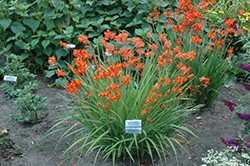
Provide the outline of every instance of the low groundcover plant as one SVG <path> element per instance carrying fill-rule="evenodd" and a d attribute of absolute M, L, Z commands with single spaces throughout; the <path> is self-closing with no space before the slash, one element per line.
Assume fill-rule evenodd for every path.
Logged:
<path fill-rule="evenodd" d="M 202 164 L 201 166 L 209 166 L 207 165 L 215 166 L 213 165 L 220 166 L 248 166 L 248 164 L 246 164 L 242 163 L 242 160 L 248 160 L 250 156 L 246 153 L 243 153 L 240 155 L 236 153 L 234 153 L 238 150 L 233 148 L 230 147 L 230 148 L 223 150 L 225 151 L 220 152 L 216 151 L 216 153 L 213 149 L 209 150 L 208 151 L 208 156 L 203 158 L 202 157 L 202 161 L 206 164 Z"/>

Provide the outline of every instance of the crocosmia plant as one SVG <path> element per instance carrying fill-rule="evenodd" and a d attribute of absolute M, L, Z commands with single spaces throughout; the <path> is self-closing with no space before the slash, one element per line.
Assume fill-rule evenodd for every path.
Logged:
<path fill-rule="evenodd" d="M 186 32 L 185 27 L 193 27 L 188 24 L 169 27 L 161 27 L 158 25 L 146 34 L 147 43 L 139 37 L 130 37 L 126 32 L 122 32 L 117 35 L 108 30 L 104 33 L 104 37 L 100 40 L 99 47 L 93 48 L 87 36 L 79 34 L 78 41 L 82 43 L 84 47 L 83 49 L 74 49 L 73 53 L 75 61 L 67 66 L 74 73 L 73 77 L 66 75 L 66 72 L 62 70 L 56 60 L 55 56 L 49 58 L 49 63 L 55 66 L 58 65 L 57 72 L 58 76 L 65 77 L 68 81 L 66 85 L 62 85 L 65 90 L 72 95 L 72 99 L 66 99 L 75 104 L 68 112 L 68 117 L 62 119 L 56 126 L 62 124 L 71 118 L 74 118 L 76 124 L 67 128 L 61 139 L 73 134 L 70 131 L 76 126 L 81 127 L 74 131 L 78 136 L 65 152 L 64 155 L 77 145 L 80 145 L 73 155 L 87 153 L 96 152 L 95 162 L 101 152 L 105 162 L 111 155 L 114 164 L 116 158 L 125 157 L 129 157 L 135 162 L 133 155 L 139 153 L 142 157 L 147 153 L 151 158 L 154 164 L 153 153 L 157 154 L 162 164 L 167 161 L 166 154 L 173 150 L 177 159 L 177 153 L 175 149 L 174 142 L 181 146 L 184 149 L 174 135 L 185 139 L 184 131 L 192 135 L 198 139 L 189 129 L 183 126 L 187 121 L 186 116 L 202 106 L 194 102 L 193 95 L 197 98 L 204 93 L 204 98 L 211 92 L 206 90 L 210 83 L 210 73 L 206 73 L 203 67 L 207 69 L 216 70 L 213 74 L 216 75 L 225 68 L 226 63 L 220 64 L 216 66 L 212 66 L 212 61 L 208 61 L 212 56 L 214 63 L 222 57 L 218 56 L 219 48 L 214 52 L 209 52 L 211 42 L 202 41 L 198 36 L 190 36 L 186 39 L 187 45 L 179 37 L 185 34 L 194 34 Z M 125 120 L 142 119 L 142 134 L 131 134 L 125 133 Z M 170 10 L 163 14 L 169 17 L 169 25 L 176 21 L 173 14 L 169 14 Z M 159 14 L 156 8 L 149 16 L 159 19 Z M 196 33 L 200 32 L 202 25 L 196 24 Z M 183 16 L 185 10 L 176 9 L 176 16 L 180 10 Z M 180 20 L 185 21 L 186 17 L 178 17 L 178 24 Z M 67 47 L 67 43 L 61 42 L 61 46 Z M 185 1 L 180 1 L 180 6 L 183 6 Z M 206 48 L 206 52 L 203 53 L 201 48 Z M 196 13 L 195 18 L 200 16 L 200 13 Z M 191 42 L 187 39 L 195 40 L 195 42 Z M 49 131 L 44 137 L 49 136 Z M 193 20 L 199 21 L 199 18 Z M 152 22 L 154 25 L 158 22 Z M 208 47 L 205 43 L 209 43 Z"/>
<path fill-rule="evenodd" d="M 77 152 L 81 153 L 84 148 L 89 147 L 86 153 L 91 153 L 94 149 L 98 149 L 96 156 L 103 151 L 105 162 L 111 155 L 114 163 L 116 157 L 128 156 L 134 161 L 133 154 L 136 154 L 138 150 L 142 156 L 146 153 L 150 155 L 153 163 L 153 152 L 157 153 L 162 163 L 163 161 L 162 156 L 166 159 L 166 153 L 169 153 L 171 149 L 176 153 L 173 142 L 179 142 L 173 136 L 174 132 L 184 138 L 183 130 L 195 135 L 188 129 L 182 126 L 185 122 L 184 117 L 191 112 L 198 109 L 202 105 L 195 105 L 187 92 L 188 89 L 194 76 L 190 71 L 190 67 L 185 65 L 184 61 L 192 61 L 195 57 L 194 52 L 184 52 L 177 46 L 171 48 L 171 41 L 166 40 L 164 45 L 157 44 L 145 50 L 145 44 L 139 37 L 129 38 L 127 33 L 123 32 L 117 35 L 107 30 L 104 39 L 99 40 L 104 49 L 96 53 L 88 40 L 87 36 L 81 35 L 77 39 L 85 45 L 85 49 L 75 49 L 73 53 L 75 57 L 74 64 L 68 64 L 69 69 L 75 74 L 73 78 L 68 76 L 58 67 L 57 72 L 58 76 L 67 78 L 68 82 L 64 87 L 72 97 L 69 101 L 75 102 L 75 107 L 70 108 L 77 113 L 68 112 L 69 116 L 74 118 L 82 127 L 80 133 L 88 132 L 88 135 L 82 136 L 73 143 L 65 153 L 77 143 L 81 143 L 81 147 Z M 125 120 L 142 119 L 142 134 L 129 134 L 125 133 Z M 49 62 L 54 65 L 57 65 L 55 57 L 50 57 Z M 158 46 L 161 51 L 157 52 Z M 66 132 L 64 135 L 71 134 Z M 179 67 L 180 63 L 183 67 Z"/>

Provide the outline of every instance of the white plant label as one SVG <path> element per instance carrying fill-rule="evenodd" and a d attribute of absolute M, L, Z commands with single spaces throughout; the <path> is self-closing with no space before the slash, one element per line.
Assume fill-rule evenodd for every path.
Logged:
<path fill-rule="evenodd" d="M 141 134 L 141 129 L 142 131 L 141 126 L 142 128 L 141 121 L 141 120 L 126 120 L 125 123 L 125 133 L 128 133 Z"/>
<path fill-rule="evenodd" d="M 5 75 L 4 77 L 4 81 L 15 82 L 16 82 L 17 78 L 16 76 L 11 76 Z"/>

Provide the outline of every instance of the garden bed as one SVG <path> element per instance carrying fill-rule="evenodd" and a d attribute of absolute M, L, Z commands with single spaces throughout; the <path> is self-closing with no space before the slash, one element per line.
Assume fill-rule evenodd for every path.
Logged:
<path fill-rule="evenodd" d="M 13 103 L 14 99 L 9 100 L 4 97 L 4 92 L 0 89 L 0 104 L 1 108 L 0 115 L 1 119 L 0 124 L 2 130 L 5 126 L 8 130 L 8 134 L 6 136 L 11 137 L 14 142 L 14 147 L 21 150 L 25 153 L 22 155 L 15 152 L 5 152 L 9 155 L 0 156 L 0 166 L 33 166 L 31 165 L 50 166 L 59 165 L 61 161 L 61 156 L 63 152 L 68 146 L 73 138 L 68 138 L 53 146 L 42 148 L 41 147 L 31 148 L 42 136 L 51 127 L 55 124 L 55 119 L 64 114 L 64 112 L 60 106 L 64 108 L 72 104 L 62 100 L 58 93 L 67 96 L 67 92 L 55 87 L 50 88 L 46 85 L 53 83 L 54 79 L 44 79 L 44 75 L 40 75 L 35 78 L 41 83 L 35 93 L 50 99 L 48 104 L 49 112 L 40 113 L 39 117 L 44 120 L 39 123 L 33 124 L 27 124 L 15 123 L 9 119 L 9 114 L 13 114 L 15 112 Z M 239 120 L 232 125 L 233 122 L 232 113 L 225 107 L 223 102 L 219 96 L 211 107 L 206 107 L 201 109 L 196 118 L 194 118 L 186 125 L 203 141 L 200 143 L 192 137 L 187 136 L 188 142 L 183 141 L 182 145 L 187 148 L 187 153 L 180 148 L 177 148 L 177 151 L 180 165 L 191 165 L 193 166 L 202 164 L 201 158 L 207 156 L 207 150 L 212 149 L 220 151 L 225 150 L 225 145 L 219 140 L 222 138 L 237 138 L 243 132 L 243 126 L 239 124 Z M 240 95 L 246 91 L 238 84 L 229 88 L 222 87 L 220 96 L 228 100 L 231 100 L 237 104 L 241 102 Z M 102 165 L 103 161 L 100 156 L 95 164 L 93 164 L 95 154 L 91 154 L 87 156 L 84 156 L 79 160 L 77 156 L 71 158 L 61 164 L 67 166 L 72 165 L 83 166 Z M 44 146 L 52 143 L 58 140 L 61 135 L 59 134 L 55 134 L 50 137 L 45 138 L 39 145 Z M 173 166 L 177 165 L 173 151 L 172 155 L 168 157 L 168 163 L 164 165 Z M 124 161 L 118 159 L 114 164 L 118 166 L 130 166 L 130 160 Z M 144 159 L 140 158 L 140 163 L 147 166 L 152 164 L 149 158 L 145 157 Z M 105 165 L 109 166 L 113 164 L 110 158 Z M 156 157 L 155 165 L 161 165 L 159 160 Z M 67 125 L 73 125 L 73 123 L 68 123 Z M 0 80 L 0 84 L 4 83 Z M 233 117 L 235 117 L 234 112 Z"/>

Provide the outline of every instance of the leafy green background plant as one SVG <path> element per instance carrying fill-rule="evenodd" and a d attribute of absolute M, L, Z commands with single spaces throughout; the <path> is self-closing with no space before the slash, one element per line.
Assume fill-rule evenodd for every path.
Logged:
<path fill-rule="evenodd" d="M 132 36 L 137 35 L 141 36 L 145 35 L 150 25 L 145 21 L 148 13 L 156 6 L 166 7 L 167 6 L 177 6 L 176 1 L 171 1 L 167 3 L 163 1 L 158 2 L 157 0 L 101 0 L 58 0 L 50 1 L 36 0 L 31 2 L 27 0 L 19 1 L 7 1 L 1 0 L 0 7 L 0 30 L 1 34 L 0 39 L 1 43 L 0 48 L 2 48 L 0 55 L 7 52 L 11 52 L 21 56 L 21 60 L 25 60 L 29 67 L 34 71 L 47 69 L 47 65 L 46 61 L 51 55 L 56 55 L 58 62 L 63 65 L 62 61 L 67 60 L 67 56 L 71 51 L 58 46 L 61 40 L 68 43 L 77 43 L 77 38 L 78 34 L 83 34 L 88 35 L 88 38 L 95 43 L 96 39 L 102 36 L 103 32 L 108 29 L 111 29 L 114 33 L 124 29 Z M 50 66 L 48 70 L 45 71 L 46 77 L 50 77 L 56 74 L 54 68 Z M 57 85 L 58 85 L 64 81 L 59 78 Z"/>
<path fill-rule="evenodd" d="M 17 78 L 16 82 L 4 82 L 0 87 L 1 88 L 5 91 L 6 95 L 8 98 L 17 96 L 15 94 L 15 90 L 24 88 L 24 86 L 29 84 L 30 80 L 36 76 L 35 74 L 30 73 L 29 69 L 25 68 L 24 62 L 23 64 L 21 61 L 21 56 L 13 55 L 15 54 L 9 54 L 11 55 L 6 55 L 6 57 L 8 60 L 8 62 L 6 62 L 4 67 L 1 70 L 0 68 L 0 73 L 3 77 L 5 75 L 16 76 Z"/>
<path fill-rule="evenodd" d="M 32 90 L 36 89 L 39 83 L 37 81 L 33 81 L 26 85 L 25 85 L 23 89 L 18 89 L 14 92 L 17 96 L 17 97 L 14 102 L 16 105 L 14 109 L 15 109 L 21 113 L 18 115 L 11 115 L 10 119 L 14 119 L 14 122 L 26 122 L 33 123 L 38 121 L 38 117 L 37 113 L 41 111 L 48 111 L 48 109 L 46 105 L 45 105 L 49 100 L 45 97 L 41 97 L 38 95 L 32 93 Z"/>

